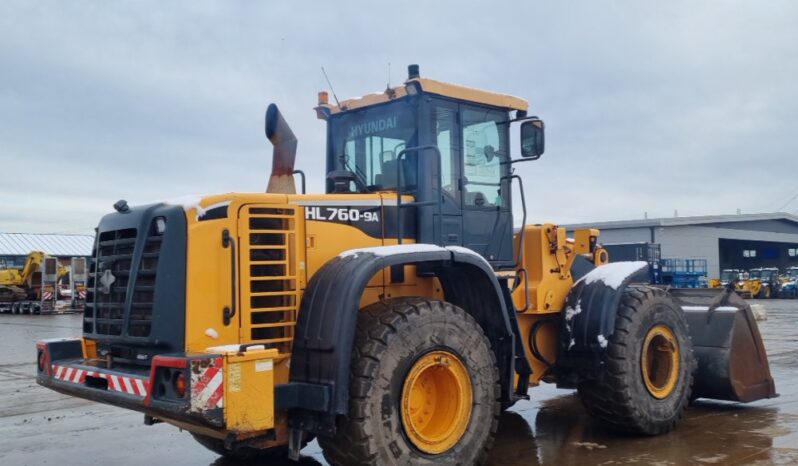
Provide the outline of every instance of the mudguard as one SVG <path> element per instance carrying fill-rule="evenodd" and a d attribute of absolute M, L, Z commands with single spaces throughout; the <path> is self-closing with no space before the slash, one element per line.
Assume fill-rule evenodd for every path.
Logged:
<path fill-rule="evenodd" d="M 290 423 L 295 427 L 321 434 L 333 433 L 335 416 L 348 414 L 350 364 L 360 300 L 367 283 L 377 272 L 391 265 L 424 263 L 425 268 L 438 277 L 448 301 L 465 309 L 482 325 L 489 339 L 494 343 L 506 398 L 511 399 L 511 385 L 513 374 L 514 336 L 501 289 L 493 270 L 484 258 L 466 248 L 454 247 L 445 248 L 424 243 L 359 249 L 346 251 L 327 263 L 313 275 L 302 298 L 291 360 L 290 384 L 277 387 L 276 401 L 282 408 L 290 410 Z"/>
<path fill-rule="evenodd" d="M 598 267 L 586 274 L 574 284 L 567 298 L 560 340 L 560 352 L 557 363 L 562 368 L 585 368 L 596 367 L 608 339 L 614 331 L 617 310 L 626 287 L 631 283 L 648 283 L 648 264 L 644 262 L 615 262 Z"/>

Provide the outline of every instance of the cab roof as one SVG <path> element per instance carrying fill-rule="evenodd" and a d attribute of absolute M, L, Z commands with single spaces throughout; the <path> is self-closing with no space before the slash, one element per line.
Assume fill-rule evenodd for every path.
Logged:
<path fill-rule="evenodd" d="M 510 95 L 488 91 L 461 85 L 449 83 L 421 77 L 415 77 L 405 81 L 404 85 L 388 88 L 384 92 L 370 94 L 341 101 L 340 106 L 327 103 L 320 103 L 319 106 L 328 109 L 330 113 L 335 113 L 362 108 L 390 101 L 408 95 L 407 86 L 416 83 L 422 91 L 464 101 L 472 102 L 510 110 L 528 111 L 528 102 L 524 99 Z"/>

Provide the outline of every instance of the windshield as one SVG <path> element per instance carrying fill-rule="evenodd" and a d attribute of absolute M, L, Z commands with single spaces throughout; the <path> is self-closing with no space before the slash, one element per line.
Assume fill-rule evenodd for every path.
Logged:
<path fill-rule="evenodd" d="M 726 282 L 733 280 L 736 278 L 737 272 L 732 270 L 725 270 L 721 272 L 721 281 Z"/>
<path fill-rule="evenodd" d="M 401 151 L 414 145 L 417 128 L 414 108 L 408 99 L 401 99 L 387 104 L 344 113 L 331 117 L 331 147 L 334 166 L 336 170 L 344 170 L 354 172 L 359 181 L 350 183 L 350 192 L 373 191 L 383 189 L 396 189 L 399 166 L 397 158 Z M 409 153 L 402 158 L 402 181 L 404 190 L 408 190 L 415 185 L 416 175 L 415 153 Z"/>
<path fill-rule="evenodd" d="M 751 270 L 749 278 L 754 279 L 770 280 L 777 272 L 774 270 Z"/>
<path fill-rule="evenodd" d="M 791 279 L 798 277 L 798 269 L 792 268 L 791 268 L 787 270 L 787 276 Z"/>

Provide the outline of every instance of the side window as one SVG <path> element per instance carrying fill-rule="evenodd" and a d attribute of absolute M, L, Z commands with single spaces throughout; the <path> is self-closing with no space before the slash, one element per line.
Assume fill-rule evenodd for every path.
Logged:
<path fill-rule="evenodd" d="M 435 130 L 437 146 L 441 154 L 441 181 L 443 191 L 456 199 L 458 194 L 457 183 L 457 177 L 455 159 L 457 155 L 456 146 L 456 109 L 439 106 L 435 108 Z"/>
<path fill-rule="evenodd" d="M 496 111 L 464 109 L 462 113 L 463 137 L 462 145 L 464 153 L 464 207 L 496 207 L 502 205 L 501 181 L 502 171 L 501 161 L 506 151 L 506 143 L 500 125 L 504 120 L 504 115 Z"/>

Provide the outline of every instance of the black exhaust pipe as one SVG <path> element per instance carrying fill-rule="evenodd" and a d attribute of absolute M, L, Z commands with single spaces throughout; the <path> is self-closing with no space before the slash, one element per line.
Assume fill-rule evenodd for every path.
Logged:
<path fill-rule="evenodd" d="M 294 134 L 286 122 L 275 104 L 270 104 L 266 112 L 265 121 L 265 132 L 268 139 L 273 145 L 273 165 L 266 192 L 274 193 L 296 194 L 296 189 L 293 176 L 297 146 L 298 142 Z"/>

